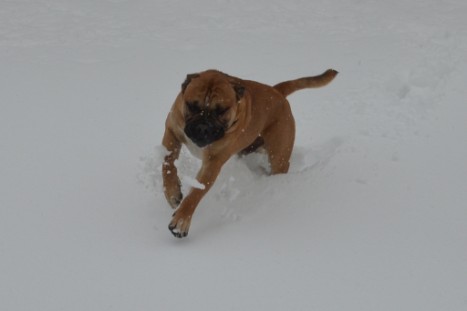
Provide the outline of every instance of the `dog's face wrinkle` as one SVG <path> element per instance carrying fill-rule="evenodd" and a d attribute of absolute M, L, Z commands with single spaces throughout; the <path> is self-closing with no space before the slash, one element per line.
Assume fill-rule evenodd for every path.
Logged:
<path fill-rule="evenodd" d="M 224 107 L 218 104 L 214 105 L 212 106 L 214 107 L 201 108 L 197 102 L 188 102 L 186 103 L 187 109 L 187 113 L 186 120 L 188 121 L 193 118 L 199 116 L 209 117 L 211 116 L 223 122 L 221 123 L 227 122 L 227 120 L 223 120 L 224 115 L 231 109 L 228 107 Z"/>
<path fill-rule="evenodd" d="M 187 121 L 192 117 L 200 114 L 208 116 L 213 116 L 223 123 L 229 123 L 231 117 L 235 117 L 231 113 L 227 113 L 236 105 L 231 100 L 224 98 L 226 97 L 221 95 L 225 92 L 220 88 L 216 87 L 214 88 L 208 88 L 207 90 L 199 92 L 196 94 L 186 94 L 185 99 L 185 117 Z"/>
<path fill-rule="evenodd" d="M 191 98 L 195 98 L 205 105 L 208 106 L 216 103 L 217 102 L 227 102 L 234 101 L 236 96 L 232 84 L 228 81 L 219 77 L 215 77 L 208 80 L 199 79 L 195 79 L 188 85 L 186 90 L 184 93 L 186 99 Z"/>

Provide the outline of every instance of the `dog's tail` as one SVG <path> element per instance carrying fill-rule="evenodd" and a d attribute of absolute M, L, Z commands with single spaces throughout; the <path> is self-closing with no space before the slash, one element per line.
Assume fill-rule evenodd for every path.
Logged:
<path fill-rule="evenodd" d="M 331 82 L 335 77 L 338 73 L 337 70 L 329 69 L 322 74 L 317 76 L 300 78 L 295 80 L 286 81 L 273 86 L 273 88 L 280 92 L 280 93 L 286 97 L 296 91 L 307 88 L 316 88 L 324 86 Z"/>

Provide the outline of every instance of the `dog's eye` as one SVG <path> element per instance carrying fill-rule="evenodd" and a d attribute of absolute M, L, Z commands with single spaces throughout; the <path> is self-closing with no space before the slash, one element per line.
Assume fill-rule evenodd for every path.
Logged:
<path fill-rule="evenodd" d="M 189 111 L 189 112 L 195 114 L 201 112 L 201 110 L 199 106 L 198 107 L 198 102 L 187 102 L 186 105 L 187 103 L 187 107 Z"/>
<path fill-rule="evenodd" d="M 215 110 L 215 114 L 220 116 L 221 115 L 222 115 L 227 112 L 229 108 L 221 107 L 222 106 L 217 106 Z"/>

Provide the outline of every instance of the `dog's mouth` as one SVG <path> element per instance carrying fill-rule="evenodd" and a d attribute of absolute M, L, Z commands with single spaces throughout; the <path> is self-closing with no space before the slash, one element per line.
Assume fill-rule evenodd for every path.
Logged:
<path fill-rule="evenodd" d="M 224 137 L 225 133 L 224 127 L 214 123 L 202 120 L 197 122 L 191 122 L 186 124 L 184 131 L 188 138 L 192 140 L 198 147 L 202 148 Z"/>

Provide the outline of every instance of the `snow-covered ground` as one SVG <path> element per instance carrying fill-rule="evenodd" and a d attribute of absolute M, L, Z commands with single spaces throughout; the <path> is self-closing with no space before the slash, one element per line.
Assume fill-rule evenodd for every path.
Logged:
<path fill-rule="evenodd" d="M 291 0 L 219 0 L 215 1 L 147 0 L 4 0 L 0 2 L 0 310 L 361 310 L 467 310 L 467 3 L 463 0 L 359 1 Z M 167 229 L 172 213 L 163 196 L 160 175 L 160 146 L 165 118 L 186 74 L 214 67 L 236 76 L 272 84 L 301 76 L 318 74 L 330 67 L 339 70 L 339 76 L 326 88 L 302 91 L 289 97 L 297 122 L 296 146 L 289 175 L 266 177 L 254 169 L 263 158 L 231 159 L 195 214 L 188 239 L 175 239 Z M 185 151 L 178 163 L 185 190 L 192 181 L 199 162 Z"/>

